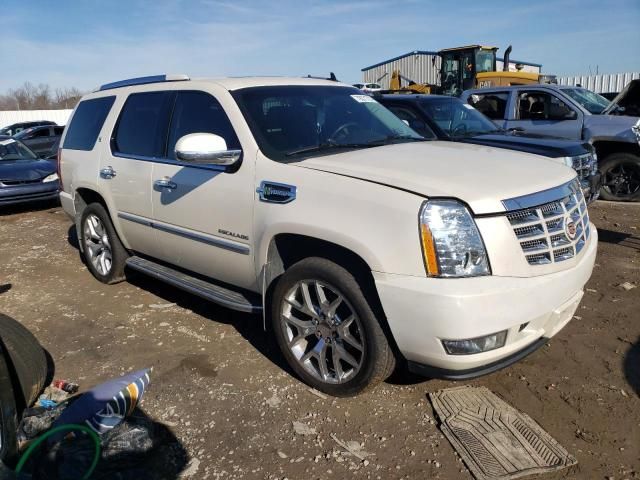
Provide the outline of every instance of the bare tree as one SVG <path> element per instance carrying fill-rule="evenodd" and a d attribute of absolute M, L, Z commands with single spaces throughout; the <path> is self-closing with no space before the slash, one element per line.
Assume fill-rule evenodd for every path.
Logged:
<path fill-rule="evenodd" d="M 0 95 L 0 110 L 27 110 L 54 109 L 73 108 L 82 96 L 82 92 L 74 87 L 58 88 L 52 91 L 49 85 L 45 84 L 34 85 L 30 82 L 26 82 L 21 86 L 14 89 L 9 89 L 5 95 Z"/>

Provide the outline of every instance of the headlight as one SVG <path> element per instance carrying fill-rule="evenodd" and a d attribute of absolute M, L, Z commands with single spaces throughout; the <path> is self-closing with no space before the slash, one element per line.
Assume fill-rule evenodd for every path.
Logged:
<path fill-rule="evenodd" d="M 419 217 L 421 240 L 425 267 L 429 276 L 452 277 L 464 277 L 486 275 L 491 273 L 485 248 L 476 224 L 467 208 L 460 202 L 453 200 L 429 200 L 422 204 Z"/>
<path fill-rule="evenodd" d="M 57 173 L 52 173 L 54 174 L 49 175 L 43 179 L 43 182 L 52 182 L 58 180 L 59 178 Z"/>

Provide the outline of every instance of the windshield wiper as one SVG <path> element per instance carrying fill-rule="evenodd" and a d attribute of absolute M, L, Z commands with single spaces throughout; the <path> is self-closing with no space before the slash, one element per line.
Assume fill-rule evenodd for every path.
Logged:
<path fill-rule="evenodd" d="M 360 143 L 338 143 L 328 142 L 317 145 L 311 146 L 288 152 L 284 155 L 288 157 L 306 153 L 317 152 L 328 150 L 346 148 L 369 148 L 391 144 L 398 140 L 426 141 L 426 139 L 422 137 L 417 137 L 409 135 L 390 135 L 380 139 L 376 139 L 368 142 Z"/>
<path fill-rule="evenodd" d="M 322 144 L 306 147 L 288 152 L 284 155 L 287 157 L 293 156 L 305 153 L 316 152 L 335 149 L 348 148 L 367 148 L 371 147 L 376 146 L 376 144 L 366 143 L 349 143 L 345 144 L 331 143 L 322 143 Z"/>

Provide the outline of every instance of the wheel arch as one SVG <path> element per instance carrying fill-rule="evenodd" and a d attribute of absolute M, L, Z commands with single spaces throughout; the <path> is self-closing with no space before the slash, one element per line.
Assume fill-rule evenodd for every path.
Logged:
<path fill-rule="evenodd" d="M 274 289 L 277 281 L 290 266 L 305 258 L 318 257 L 332 261 L 346 269 L 355 277 L 359 284 L 372 309 L 378 317 L 392 347 L 396 348 L 384 314 L 384 310 L 377 289 L 370 265 L 362 256 L 350 249 L 324 239 L 295 233 L 278 233 L 272 237 L 268 245 L 265 262 L 263 268 L 263 278 L 264 328 L 268 324 L 267 316 L 271 310 L 271 303 Z"/>
<path fill-rule="evenodd" d="M 629 153 L 640 156 L 640 145 L 627 142 L 614 141 L 608 140 L 598 140 L 593 142 L 593 147 L 595 148 L 598 158 L 598 162 L 601 163 L 608 156 L 615 153 Z"/>
<path fill-rule="evenodd" d="M 98 203 L 102 205 L 111 218 L 111 222 L 120 240 L 127 249 L 129 248 L 120 229 L 120 224 L 113 218 L 111 210 L 105 198 L 98 192 L 94 189 L 86 187 L 78 187 L 74 193 L 75 220 L 74 220 L 79 247 L 82 253 L 84 254 L 82 244 L 79 237 L 81 229 L 80 223 L 84 209 L 92 203 Z"/>

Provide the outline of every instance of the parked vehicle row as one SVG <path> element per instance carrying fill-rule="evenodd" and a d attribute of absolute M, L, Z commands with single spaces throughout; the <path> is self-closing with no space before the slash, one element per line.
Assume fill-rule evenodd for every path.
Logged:
<path fill-rule="evenodd" d="M 523 85 L 519 86 L 488 88 L 465 91 L 460 98 L 486 115 L 500 128 L 585 141 L 593 146 L 598 157 L 602 179 L 601 197 L 608 200 L 635 201 L 640 199 L 640 118 L 619 114 L 617 103 L 605 107 L 606 100 L 587 90 L 578 87 L 543 85 Z"/>
<path fill-rule="evenodd" d="M 533 352 L 569 322 L 580 301 L 595 260 L 598 233 L 590 221 L 583 192 L 574 170 L 536 155 L 474 144 L 426 139 L 370 96 L 348 85 L 314 78 L 238 78 L 196 81 L 184 76 L 157 76 L 108 84 L 83 98 L 74 111 L 60 149 L 61 204 L 76 225 L 80 247 L 90 272 L 102 283 L 122 281 L 127 267 L 239 311 L 259 313 L 270 322 L 281 350 L 294 371 L 309 384 L 332 395 L 353 395 L 387 378 L 397 362 L 406 362 L 411 370 L 432 377 L 466 379 L 502 368 Z"/>
<path fill-rule="evenodd" d="M 55 163 L 39 157 L 20 141 L 8 136 L 0 136 L 0 206 L 5 205 L 40 200 L 50 200 L 58 198 L 59 186 L 58 176 Z"/>
<path fill-rule="evenodd" d="M 374 97 L 381 103 L 388 108 L 416 131 L 426 138 L 504 148 L 543 156 L 575 169 L 588 204 L 599 196 L 600 182 L 597 160 L 592 146 L 588 142 L 559 139 L 554 137 L 530 134 L 499 128 L 481 113 L 456 97 L 418 94 L 387 94 Z M 498 177 L 501 172 L 495 172 Z"/>

